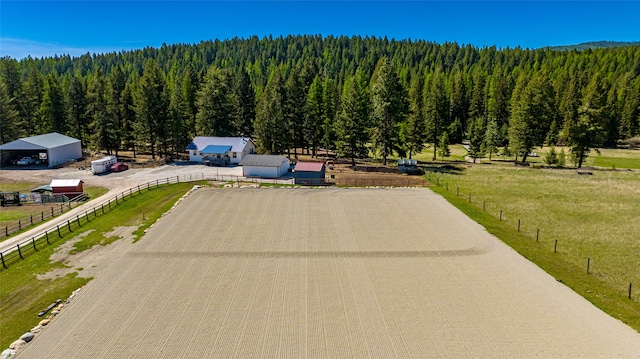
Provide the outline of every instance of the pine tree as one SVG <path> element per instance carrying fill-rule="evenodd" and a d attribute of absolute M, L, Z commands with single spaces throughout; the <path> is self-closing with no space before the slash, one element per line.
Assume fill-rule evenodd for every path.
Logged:
<path fill-rule="evenodd" d="M 555 147 L 551 147 L 544 157 L 543 160 L 547 165 L 557 165 L 559 160 L 558 155 L 555 149 Z"/>
<path fill-rule="evenodd" d="M 134 129 L 138 127 L 136 121 L 136 115 L 135 111 L 136 109 L 134 101 L 133 91 L 130 85 L 126 84 L 121 96 L 121 103 L 123 107 L 122 128 L 122 145 L 124 149 L 131 149 L 133 152 L 133 156 L 136 157 L 135 134 Z"/>
<path fill-rule="evenodd" d="M 323 103 L 324 107 L 322 131 L 323 133 L 323 137 L 322 141 L 326 151 L 335 150 L 335 145 L 337 138 L 335 127 L 335 120 L 339 105 L 337 96 L 338 96 L 337 90 L 334 81 L 326 77 L 323 83 Z"/>
<path fill-rule="evenodd" d="M 88 142 L 88 130 L 89 122 L 87 119 L 87 97 L 86 90 L 81 77 L 79 73 L 75 73 L 77 74 L 71 78 L 68 90 L 68 114 L 69 132 L 70 136 L 79 139 L 81 143 L 86 145 Z"/>
<path fill-rule="evenodd" d="M 323 131 L 322 131 L 324 115 L 323 87 L 322 82 L 319 76 L 316 76 L 313 80 L 308 92 L 306 103 L 305 119 L 303 127 L 304 127 L 304 135 L 307 143 L 311 145 L 312 157 L 317 157 L 317 150 L 321 143 Z"/>
<path fill-rule="evenodd" d="M 38 128 L 41 118 L 40 109 L 44 95 L 44 78 L 41 73 L 37 70 L 35 66 L 31 66 L 24 85 L 24 99 L 23 103 L 24 107 L 24 114 L 21 121 L 21 124 L 24 131 L 24 135 L 31 136 L 41 133 Z"/>
<path fill-rule="evenodd" d="M 640 80 L 636 80 L 636 85 L 627 84 L 624 90 L 622 109 L 619 130 L 620 135 L 624 138 L 631 138 L 639 134 L 640 134 Z"/>
<path fill-rule="evenodd" d="M 102 73 L 102 71 L 98 69 L 89 83 L 87 91 L 87 111 L 86 116 L 90 122 L 89 131 L 91 132 L 90 139 L 92 146 L 96 151 L 105 150 L 111 154 L 112 137 L 115 130 L 107 115 L 107 85 L 106 80 Z"/>
<path fill-rule="evenodd" d="M 180 79 L 176 79 L 172 88 L 169 103 L 169 122 L 171 130 L 171 145 L 174 155 L 178 158 L 179 152 L 183 152 L 190 141 L 186 125 L 189 118 L 188 105 L 183 97 Z"/>
<path fill-rule="evenodd" d="M 469 140 L 469 156 L 474 159 L 474 162 L 479 158 L 483 157 L 485 153 L 485 142 L 484 144 L 486 129 L 486 120 L 483 118 L 478 118 L 474 120 L 470 120 L 468 132 Z"/>
<path fill-rule="evenodd" d="M 196 125 L 197 133 L 203 136 L 229 136 L 236 133 L 234 126 L 234 115 L 235 109 L 233 96 L 230 85 L 229 79 L 224 71 L 212 65 L 208 70 L 206 75 L 204 84 L 197 94 L 197 104 L 199 109 L 196 118 Z"/>
<path fill-rule="evenodd" d="M 370 98 L 367 81 L 362 71 L 357 71 L 355 76 L 351 77 L 345 82 L 345 86 L 341 103 L 342 110 L 336 121 L 337 147 L 338 156 L 350 158 L 353 166 L 355 166 L 355 158 L 365 158 L 368 153 L 367 144 L 369 140 L 368 127 L 371 110 Z"/>
<path fill-rule="evenodd" d="M 495 119 L 491 119 L 487 124 L 487 127 L 485 132 L 484 141 L 485 149 L 489 154 L 489 160 L 493 159 L 492 158 L 492 154 L 498 152 L 498 147 L 502 141 L 500 130 L 498 127 L 498 123 Z"/>
<path fill-rule="evenodd" d="M 425 106 L 424 110 L 426 126 L 426 140 L 433 144 L 433 160 L 436 161 L 438 142 L 442 134 L 445 130 L 449 121 L 449 104 L 442 77 L 438 70 L 434 75 L 428 92 L 425 97 Z"/>
<path fill-rule="evenodd" d="M 260 153 L 275 154 L 282 153 L 288 149 L 290 144 L 288 141 L 288 131 L 284 110 L 284 105 L 286 98 L 286 91 L 284 82 L 279 69 L 275 69 L 272 74 L 262 95 L 256 111 L 256 120 L 254 126 Z"/>
<path fill-rule="evenodd" d="M 372 138 L 375 145 L 382 155 L 383 161 L 383 165 L 387 165 L 387 159 L 399 145 L 398 130 L 398 124 L 403 121 L 408 111 L 407 97 L 403 88 L 395 71 L 391 66 L 388 59 L 384 58 L 380 60 L 378 75 L 373 85 L 372 92 L 372 114 L 374 130 Z"/>
<path fill-rule="evenodd" d="M 168 108 L 169 102 L 165 88 L 166 86 L 163 74 L 155 61 L 150 59 L 145 62 L 144 70 L 140 81 L 136 99 L 137 126 L 136 131 L 140 143 L 149 145 L 152 159 L 156 160 L 156 147 L 158 143 L 167 142 L 164 137 L 168 116 Z"/>
<path fill-rule="evenodd" d="M 426 125 L 424 117 L 423 100 L 423 77 L 416 75 L 412 77 L 409 92 L 409 111 L 405 131 L 405 144 L 410 160 L 414 153 L 420 153 L 425 146 L 426 138 Z"/>
<path fill-rule="evenodd" d="M 542 144 L 548 131 L 550 125 L 555 115 L 554 108 L 554 94 L 553 89 L 547 76 L 543 75 L 537 75 L 529 83 L 516 101 L 510 120 L 509 133 L 509 144 L 510 148 L 513 152 L 522 156 L 522 164 L 526 163 L 527 156 L 536 145 Z"/>
<path fill-rule="evenodd" d="M 449 146 L 450 146 L 448 133 L 446 131 L 444 132 L 443 132 L 438 143 L 438 153 L 440 156 L 442 161 L 444 161 L 444 158 L 450 156 L 450 150 Z"/>
<path fill-rule="evenodd" d="M 187 129 L 190 137 L 194 137 L 198 135 L 196 123 L 197 123 L 197 114 L 198 110 L 197 95 L 199 88 L 198 76 L 189 63 L 186 67 L 182 77 L 181 89 L 182 93 L 182 97 L 184 100 L 186 105 L 187 117 L 185 126 Z"/>
<path fill-rule="evenodd" d="M 46 78 L 45 86 L 45 90 L 42 103 L 40 107 L 41 121 L 39 128 L 40 133 L 54 132 L 63 133 L 67 133 L 66 112 L 66 105 L 64 95 L 57 75 L 53 74 L 49 74 Z"/>
<path fill-rule="evenodd" d="M 14 105 L 15 98 L 10 98 L 7 89 L 7 84 L 1 81 L 0 82 L 0 145 L 17 139 L 20 137 L 19 124 L 18 125 L 19 118 L 19 114 Z"/>
<path fill-rule="evenodd" d="M 577 121 L 568 128 L 567 144 L 569 145 L 572 156 L 576 159 L 577 166 L 580 168 L 587 157 L 591 149 L 601 145 L 606 139 L 605 123 L 607 123 L 606 102 L 607 98 L 605 81 L 597 74 L 590 82 L 586 89 L 586 93 L 582 105 L 578 111 L 578 116 Z"/>
<path fill-rule="evenodd" d="M 12 105 L 11 105 L 17 112 L 18 119 L 26 117 L 25 116 L 23 105 L 24 94 L 23 90 L 22 77 L 20 73 L 20 64 L 14 59 L 8 57 L 0 58 L 0 79 L 5 85 L 6 96 L 11 99 Z"/>
<path fill-rule="evenodd" d="M 307 90 L 306 90 L 298 67 L 294 67 L 291 72 L 290 75 L 285 84 L 286 90 L 285 114 L 287 126 L 289 130 L 289 140 L 294 150 L 294 157 L 297 158 L 297 149 L 305 146 L 303 130 L 304 130 L 305 109 L 304 105 L 307 99 Z"/>
<path fill-rule="evenodd" d="M 120 66 L 115 66 L 110 75 L 108 80 L 107 99 L 107 117 L 113 132 L 109 137 L 110 143 L 109 148 L 113 148 L 115 150 L 115 154 L 117 155 L 123 141 L 122 137 L 124 133 L 122 128 L 123 106 L 121 102 L 121 97 L 126 84 L 126 77 Z"/>
<path fill-rule="evenodd" d="M 238 77 L 237 83 L 235 87 L 236 113 L 236 122 L 235 126 L 238 135 L 249 136 L 249 137 L 253 135 L 253 122 L 255 121 L 256 111 L 256 98 L 255 91 L 252 85 L 249 73 L 246 69 L 242 69 Z"/>
<path fill-rule="evenodd" d="M 448 130 L 449 135 L 452 143 L 461 143 L 464 137 L 464 132 L 467 127 L 469 108 L 469 103 L 467 95 L 467 89 L 462 74 L 458 72 L 453 75 L 450 105 L 450 110 L 452 122 Z"/>

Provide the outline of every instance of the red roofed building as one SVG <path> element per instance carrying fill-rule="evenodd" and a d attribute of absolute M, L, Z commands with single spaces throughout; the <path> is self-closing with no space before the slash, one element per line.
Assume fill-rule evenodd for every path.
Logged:
<path fill-rule="evenodd" d="M 54 195 L 63 195 L 71 199 L 83 194 L 83 181 L 79 179 L 69 179 L 59 180 L 55 179 L 51 181 L 50 186 Z"/>
<path fill-rule="evenodd" d="M 309 185 L 325 185 L 325 167 L 324 163 L 320 162 L 298 162 L 294 169 L 294 178 L 296 184 Z"/>

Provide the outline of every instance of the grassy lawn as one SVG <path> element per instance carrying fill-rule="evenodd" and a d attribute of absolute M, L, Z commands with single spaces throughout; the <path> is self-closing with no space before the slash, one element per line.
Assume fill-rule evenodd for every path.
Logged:
<path fill-rule="evenodd" d="M 38 253 L 32 252 L 22 260 L 11 263 L 8 269 L 0 269 L 0 334 L 0 348 L 7 348 L 9 344 L 36 325 L 42 319 L 36 314 L 57 299 L 66 299 L 73 291 L 87 283 L 91 279 L 79 278 L 76 273 L 52 280 L 37 280 L 37 274 L 44 274 L 55 268 L 65 267 L 63 263 L 52 263 L 49 258 L 60 245 L 74 236 L 87 231 L 93 231 L 75 245 L 74 252 L 82 251 L 98 244 L 105 245 L 119 239 L 118 237 L 106 238 L 103 234 L 112 231 L 115 226 L 139 226 L 134 233 L 136 240 L 141 238 L 145 229 L 155 222 L 162 214 L 172 207 L 175 202 L 196 184 L 206 184 L 203 182 L 191 182 L 153 188 L 122 202 L 112 210 L 77 229 L 71 234 L 65 233 L 63 239 L 55 242 L 51 245 L 40 248 Z M 144 220 L 141 216 L 144 210 Z"/>
<path fill-rule="evenodd" d="M 434 190 L 446 193 L 448 199 L 483 224 L 500 238 L 527 257 L 614 317 L 621 318 L 636 329 L 640 330 L 640 229 L 638 221 L 640 210 L 640 174 L 636 172 L 620 171 L 595 171 L 593 176 L 579 176 L 572 170 L 558 170 L 524 169 L 494 165 L 472 166 L 463 165 L 450 174 L 431 174 L 433 180 L 445 185 Z M 629 283 L 633 283 L 634 289 L 631 301 L 627 298 Z M 586 273 L 588 257 L 590 261 L 590 274 Z M 556 239 L 559 253 L 553 252 Z M 539 242 L 535 241 L 538 228 L 540 232 Z M 501 209 L 503 222 L 497 221 Z M 469 205 L 469 193 L 473 202 Z M 521 231 L 517 231 L 519 219 Z"/>

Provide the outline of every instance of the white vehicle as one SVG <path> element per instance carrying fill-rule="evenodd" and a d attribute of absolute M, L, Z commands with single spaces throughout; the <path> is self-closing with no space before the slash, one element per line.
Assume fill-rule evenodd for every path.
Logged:
<path fill-rule="evenodd" d="M 96 160 L 91 162 L 91 168 L 93 175 L 98 174 L 105 173 L 110 171 L 110 167 L 114 164 L 118 162 L 116 156 L 107 156 L 99 160 Z"/>
<path fill-rule="evenodd" d="M 24 157 L 17 161 L 17 165 L 29 165 L 35 162 L 34 161 L 31 157 Z"/>

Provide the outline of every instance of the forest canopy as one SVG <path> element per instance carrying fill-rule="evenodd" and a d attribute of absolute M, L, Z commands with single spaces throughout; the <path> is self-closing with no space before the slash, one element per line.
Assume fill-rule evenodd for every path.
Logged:
<path fill-rule="evenodd" d="M 591 148 L 616 145 L 620 141 L 640 135 L 640 45 L 598 49 L 570 50 L 476 47 L 468 45 L 370 37 L 326 37 L 315 35 L 205 41 L 195 45 L 179 44 L 114 53 L 18 59 L 0 58 L 0 143 L 54 131 L 81 139 L 85 148 L 113 153 L 126 149 L 164 156 L 183 152 L 194 136 L 253 136 L 263 153 L 283 153 L 298 147 L 315 154 L 321 148 L 335 151 L 340 156 L 353 159 L 375 155 L 386 159 L 391 153 L 409 157 L 430 145 L 435 153 L 443 138 L 452 143 L 469 142 L 471 155 L 479 157 L 502 146 L 525 161 L 533 146 L 564 144 L 578 157 L 587 155 Z"/>

